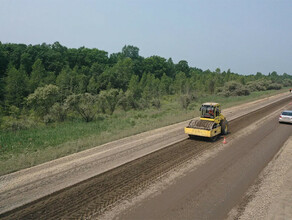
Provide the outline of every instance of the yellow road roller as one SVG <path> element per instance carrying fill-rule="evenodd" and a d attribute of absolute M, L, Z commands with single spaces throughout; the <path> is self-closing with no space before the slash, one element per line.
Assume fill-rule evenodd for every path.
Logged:
<path fill-rule="evenodd" d="M 206 102 L 208 103 L 203 103 L 201 107 L 200 106 L 201 115 L 199 120 L 192 120 L 190 121 L 188 126 L 184 128 L 185 133 L 189 135 L 190 139 L 197 136 L 210 138 L 213 142 L 217 139 L 220 134 L 226 135 L 228 132 L 228 122 L 225 117 L 221 113 L 221 107 L 219 103 L 211 102 Z"/>

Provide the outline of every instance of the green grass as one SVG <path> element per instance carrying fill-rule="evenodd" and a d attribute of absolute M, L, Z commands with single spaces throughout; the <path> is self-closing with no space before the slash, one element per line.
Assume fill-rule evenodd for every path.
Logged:
<path fill-rule="evenodd" d="M 78 120 L 45 126 L 41 126 L 37 128 L 12 132 L 0 132 L 0 175 L 6 174 L 21 169 L 32 166 L 96 146 L 131 135 L 190 119 L 199 114 L 198 109 L 201 103 L 209 101 L 218 102 L 222 104 L 223 109 L 236 105 L 273 95 L 279 93 L 287 91 L 287 88 L 277 91 L 271 91 L 255 92 L 248 96 L 236 97 L 227 97 L 211 96 L 199 97 L 196 103 L 192 103 L 189 110 L 183 110 L 179 105 L 176 97 L 172 96 L 165 97 L 162 101 L 162 105 L 161 109 L 149 109 L 137 111 L 132 110 L 127 112 L 120 110 L 116 111 L 114 115 L 105 117 L 99 117 L 96 121 L 88 123 Z"/>

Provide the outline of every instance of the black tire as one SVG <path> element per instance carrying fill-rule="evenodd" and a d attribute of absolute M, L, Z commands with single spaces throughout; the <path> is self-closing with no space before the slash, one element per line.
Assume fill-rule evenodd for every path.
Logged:
<path fill-rule="evenodd" d="M 213 142 L 214 142 L 218 139 L 218 135 L 212 137 L 209 139 Z"/>
<path fill-rule="evenodd" d="M 225 120 L 221 122 L 221 134 L 223 135 L 227 135 L 228 133 L 228 122 L 229 121 Z"/>

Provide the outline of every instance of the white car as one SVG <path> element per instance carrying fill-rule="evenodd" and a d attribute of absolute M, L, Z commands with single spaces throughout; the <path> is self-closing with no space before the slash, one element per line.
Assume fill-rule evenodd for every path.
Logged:
<path fill-rule="evenodd" d="M 288 123 L 292 123 L 292 110 L 286 110 L 284 111 L 283 111 L 279 117 L 279 121 L 280 123 L 283 122 Z"/>

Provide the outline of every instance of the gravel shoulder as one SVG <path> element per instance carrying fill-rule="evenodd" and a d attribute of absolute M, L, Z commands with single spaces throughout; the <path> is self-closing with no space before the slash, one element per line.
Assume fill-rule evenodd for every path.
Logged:
<path fill-rule="evenodd" d="M 253 186 L 248 191 L 242 200 L 241 204 L 231 210 L 227 219 L 240 219 L 244 220 L 251 219 L 284 219 L 292 219 L 292 159 L 292 135 L 285 143 L 278 153 L 264 170 L 263 170 Z"/>
<path fill-rule="evenodd" d="M 183 128 L 189 121 L 185 121 L 177 124 L 157 129 L 139 134 L 106 144 L 78 153 L 52 161 L 30 168 L 6 175 L 0 177 L 0 214 L 45 196 L 62 189 L 73 185 L 126 163 L 133 160 L 170 145 L 181 141 L 188 138 L 183 132 Z M 290 94 L 285 93 L 230 108 L 223 111 L 226 116 L 230 120 L 240 117 L 250 112 L 272 103 L 280 99 L 288 97 Z"/>

